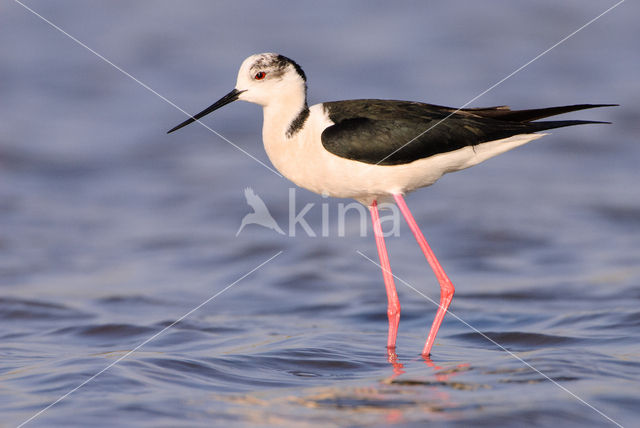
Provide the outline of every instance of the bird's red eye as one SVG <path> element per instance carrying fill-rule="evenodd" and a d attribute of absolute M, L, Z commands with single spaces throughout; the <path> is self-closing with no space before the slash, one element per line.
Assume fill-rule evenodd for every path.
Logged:
<path fill-rule="evenodd" d="M 261 71 L 257 73 L 256 73 L 254 77 L 257 80 L 261 80 L 265 78 L 266 77 L 266 73 L 262 71 Z"/>

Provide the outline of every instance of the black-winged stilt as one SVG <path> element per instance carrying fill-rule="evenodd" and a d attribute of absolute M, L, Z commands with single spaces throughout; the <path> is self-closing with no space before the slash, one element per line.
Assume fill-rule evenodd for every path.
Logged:
<path fill-rule="evenodd" d="M 532 122 L 539 119 L 577 110 L 608 106 L 612 104 L 586 104 L 514 111 L 505 106 L 468 109 L 458 109 L 415 102 L 369 99 L 328 102 L 307 107 L 306 76 L 300 66 L 289 58 L 273 53 L 250 55 L 241 65 L 234 89 L 212 105 L 168 131 L 172 132 L 238 99 L 262 105 L 264 114 L 263 133 L 264 146 L 271 161 L 282 174 L 296 184 L 317 193 L 342 198 L 354 198 L 369 207 L 388 300 L 389 328 L 387 346 L 391 354 L 395 348 L 400 308 L 380 223 L 377 205 L 379 200 L 394 199 L 436 276 L 441 288 L 440 304 L 422 352 L 428 358 L 440 325 L 454 295 L 454 287 L 430 248 L 404 201 L 403 194 L 430 185 L 444 174 L 466 168 L 545 135 L 534 132 L 561 127 L 601 122 L 573 120 Z"/>

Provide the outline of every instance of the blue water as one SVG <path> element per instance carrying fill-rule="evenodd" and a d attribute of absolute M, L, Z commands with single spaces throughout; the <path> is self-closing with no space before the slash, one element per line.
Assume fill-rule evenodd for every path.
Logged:
<path fill-rule="evenodd" d="M 387 241 L 402 306 L 396 362 L 392 365 L 386 358 L 386 297 L 379 269 L 371 230 L 361 237 L 356 209 L 348 214 L 344 234 L 339 233 L 338 209 L 351 201 L 325 199 L 301 189 L 293 190 L 297 212 L 314 203 L 304 218 L 316 236 L 311 238 L 299 224 L 289 233 L 290 184 L 197 123 L 169 136 L 164 133 L 186 116 L 148 88 L 194 114 L 232 89 L 239 64 L 249 54 L 274 50 L 297 60 L 309 76 L 309 102 L 365 97 L 407 99 L 460 107 L 616 3 L 607 1 L 375 2 L 105 2 L 29 0 L 26 5 L 146 85 L 134 81 L 15 2 L 4 2 L 0 16 L 0 383 L 0 426 L 53 426 L 420 426 L 427 423 L 450 426 L 616 426 L 637 426 L 640 406 L 640 176 L 638 48 L 640 6 L 627 1 L 473 102 L 472 107 L 507 104 L 521 109 L 577 103 L 620 103 L 621 107 L 575 113 L 564 117 L 610 121 L 614 124 L 567 128 L 473 168 L 453 174 L 407 198 L 408 204 L 458 290 L 428 362 L 419 355 L 435 310 L 438 286 L 406 225 Z M 257 106 L 236 102 L 206 119 L 207 125 L 270 167 L 261 143 L 261 111 Z M 252 187 L 287 235 L 250 224 L 236 237 L 242 218 L 249 212 L 243 188 Z"/>

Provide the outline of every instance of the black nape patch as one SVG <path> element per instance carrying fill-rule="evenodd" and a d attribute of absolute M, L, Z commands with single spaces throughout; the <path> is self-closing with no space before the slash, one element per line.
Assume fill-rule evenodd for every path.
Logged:
<path fill-rule="evenodd" d="M 305 72 L 302 69 L 299 64 L 289 58 L 282 55 L 278 55 L 277 58 L 278 62 L 284 66 L 286 66 L 286 64 L 290 64 L 294 67 L 296 71 L 302 78 L 305 82 L 307 81 Z"/>
<path fill-rule="evenodd" d="M 303 109 L 293 121 L 292 121 L 286 134 L 287 138 L 293 137 L 304 125 L 309 116 L 310 112 L 308 107 L 306 103 Z"/>

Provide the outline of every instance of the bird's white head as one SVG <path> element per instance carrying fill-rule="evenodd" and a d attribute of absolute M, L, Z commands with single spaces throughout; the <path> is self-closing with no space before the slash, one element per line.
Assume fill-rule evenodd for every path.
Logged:
<path fill-rule="evenodd" d="M 258 104 L 264 106 L 277 99 L 306 97 L 306 77 L 304 72 L 298 64 L 285 56 L 273 53 L 261 53 L 249 57 L 244 60 L 239 70 L 235 90 L 240 92 L 238 99 Z"/>
<path fill-rule="evenodd" d="M 296 113 L 306 106 L 306 75 L 300 66 L 292 60 L 282 55 L 271 53 L 262 53 L 250 56 L 244 60 L 238 73 L 236 87 L 230 92 L 212 105 L 168 131 L 170 133 L 197 120 L 219 108 L 238 99 L 258 104 L 266 107 L 271 104 L 285 104 L 291 107 Z"/>

